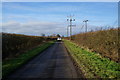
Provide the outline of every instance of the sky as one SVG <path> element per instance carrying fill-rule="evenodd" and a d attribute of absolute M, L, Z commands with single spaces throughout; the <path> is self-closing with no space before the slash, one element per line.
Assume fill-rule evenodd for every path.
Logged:
<path fill-rule="evenodd" d="M 73 34 L 75 34 L 86 31 L 85 30 L 84 27 L 82 28 L 83 24 L 84 26 L 83 20 L 89 20 L 88 23 L 88 30 L 101 28 L 99 27 L 105 28 L 108 26 L 115 27 L 117 26 L 118 10 L 118 3 L 116 2 L 2 2 L 2 32 L 12 33 L 30 35 L 36 35 L 38 36 L 42 34 L 50 35 L 53 34 L 60 34 L 66 36 L 66 30 L 69 23 L 70 22 L 66 22 L 69 17 L 66 16 L 73 15 L 73 19 L 75 19 L 77 20 L 73 22 L 73 25 L 76 25 L 76 27 L 73 27 Z"/>
<path fill-rule="evenodd" d="M 4 2 L 118 2 L 120 0 L 1 0 Z"/>

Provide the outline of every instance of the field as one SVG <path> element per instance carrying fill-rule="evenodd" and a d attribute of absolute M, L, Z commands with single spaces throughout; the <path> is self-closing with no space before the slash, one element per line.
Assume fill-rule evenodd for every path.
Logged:
<path fill-rule="evenodd" d="M 34 48 L 42 44 L 51 40 L 53 39 L 51 38 L 36 36 L 29 36 L 25 35 L 15 34 L 2 33 L 2 45 L 3 43 L 2 48 L 2 59 L 5 60 L 9 59 L 14 58 L 25 52 Z"/>
<path fill-rule="evenodd" d="M 47 42 L 39 46 L 38 47 L 28 51 L 20 55 L 16 58 L 13 58 L 8 60 L 4 60 L 2 64 L 3 65 L 2 68 L 2 76 L 4 77 L 11 73 L 11 72 L 15 70 L 21 66 L 26 63 L 33 58 L 39 54 L 47 48 L 55 42 L 51 41 L 49 42 Z"/>
<path fill-rule="evenodd" d="M 2 63 L 2 76 L 4 77 L 6 76 L 13 71 L 29 61 L 30 60 L 36 56 L 41 52 L 45 50 L 47 48 L 54 43 L 54 38 L 43 37 L 35 36 L 29 36 L 25 35 L 13 34 L 3 33 L 2 36 L 2 44 L 3 42 L 2 49 L 2 58 L 3 62 Z"/>
<path fill-rule="evenodd" d="M 120 41 L 120 36 L 118 36 L 118 30 L 120 30 L 120 29 L 111 29 L 109 30 L 103 30 L 92 32 L 82 33 L 75 35 L 72 36 L 72 40 L 71 41 L 76 43 L 77 44 L 82 48 L 90 50 L 90 51 L 98 53 L 104 57 L 108 58 L 114 61 L 119 62 L 118 51 L 119 49 L 120 51 L 120 45 L 119 47 Z"/>
<path fill-rule="evenodd" d="M 111 29 L 109 30 L 104 30 L 92 32 L 83 33 L 75 35 L 72 36 L 72 40 L 65 40 L 70 38 L 68 38 L 64 39 L 64 41 L 65 45 L 73 58 L 78 64 L 78 65 L 82 71 L 83 75 L 87 78 L 116 78 L 114 79 L 120 78 L 120 66 L 119 61 L 118 50 L 120 49 L 119 45 L 120 41 L 119 40 L 120 36 L 118 36 L 118 29 Z M 3 73 L 3 77 L 7 76 L 9 74 L 13 71 L 17 69 L 21 66 L 26 63 L 33 58 L 43 51 L 55 42 L 54 41 L 55 38 L 48 37 L 34 36 L 30 36 L 17 34 L 13 34 L 3 33 L 2 36 L 3 45 L 2 46 L 2 55 L 3 61 L 2 65 Z"/>
<path fill-rule="evenodd" d="M 89 51 L 79 47 L 80 46 L 68 40 L 64 40 L 64 42 L 68 50 L 72 56 L 78 64 L 78 65 L 82 71 L 82 72 L 86 78 L 116 78 L 114 79 L 120 78 L 120 71 L 119 73 L 120 68 L 120 64 L 117 64 L 119 63 L 113 61 L 108 58 L 105 58 L 100 55 L 100 54 L 93 52 L 89 52 Z"/>

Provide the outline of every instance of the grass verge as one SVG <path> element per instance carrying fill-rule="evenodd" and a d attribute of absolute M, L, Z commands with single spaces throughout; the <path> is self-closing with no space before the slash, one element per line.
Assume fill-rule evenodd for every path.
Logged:
<path fill-rule="evenodd" d="M 55 42 L 51 41 L 46 43 L 45 43 L 41 45 L 34 49 L 28 51 L 22 54 L 16 58 L 4 61 L 3 60 L 2 67 L 2 76 L 3 78 L 10 74 L 11 72 L 17 69 L 21 66 L 27 62 L 31 59 L 35 57 L 35 56 L 39 54 L 46 49 Z"/>
<path fill-rule="evenodd" d="M 88 78 L 118 78 L 116 79 L 120 78 L 120 64 L 110 60 L 107 58 L 100 57 L 102 56 L 98 54 L 93 52 L 90 52 L 81 48 L 76 44 L 68 40 L 64 40 L 65 45 L 70 53 L 78 64 L 79 64 L 78 67 L 79 65 L 81 69 L 84 74 L 85 77 Z"/>

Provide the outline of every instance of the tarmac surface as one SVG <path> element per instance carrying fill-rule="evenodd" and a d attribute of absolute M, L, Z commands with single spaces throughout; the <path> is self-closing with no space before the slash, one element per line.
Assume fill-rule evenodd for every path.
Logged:
<path fill-rule="evenodd" d="M 36 79 L 34 78 L 78 78 L 78 75 L 74 65 L 73 64 L 73 63 L 65 47 L 63 42 L 56 42 L 56 43 L 44 51 L 39 55 L 34 58 L 26 64 L 19 69 L 17 70 L 9 76 L 8 75 L 9 80 L 11 78 L 18 78 L 16 79 L 23 78 L 27 78 L 25 79 L 29 78 L 28 79 L 32 78 Z"/>

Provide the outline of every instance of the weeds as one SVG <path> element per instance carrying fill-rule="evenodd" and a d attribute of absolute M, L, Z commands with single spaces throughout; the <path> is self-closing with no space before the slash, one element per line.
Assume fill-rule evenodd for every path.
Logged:
<path fill-rule="evenodd" d="M 109 58 L 105 58 L 98 54 L 94 52 L 90 52 L 81 48 L 74 43 L 70 41 L 66 40 L 64 40 L 66 46 L 70 52 L 71 54 L 77 62 L 82 69 L 86 78 L 97 78 L 95 77 L 100 78 L 120 78 L 120 71 L 119 73 L 120 69 L 120 65 L 119 64 L 115 62 L 110 60 Z"/>
<path fill-rule="evenodd" d="M 48 42 L 46 43 L 45 43 L 36 48 L 35 48 L 24 53 L 20 55 L 16 58 L 13 58 L 9 60 L 4 60 L 2 64 L 3 65 L 2 68 L 2 76 L 5 77 L 6 76 L 11 72 L 18 68 L 22 65 L 26 63 L 27 61 L 28 63 L 28 59 L 29 60 L 37 55 L 47 48 L 55 42 Z"/>

